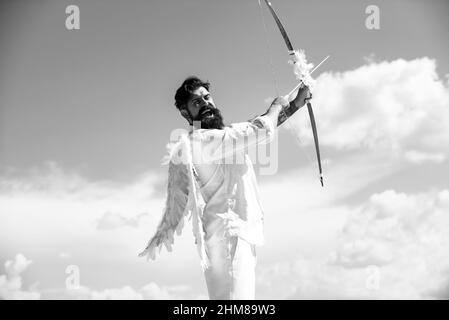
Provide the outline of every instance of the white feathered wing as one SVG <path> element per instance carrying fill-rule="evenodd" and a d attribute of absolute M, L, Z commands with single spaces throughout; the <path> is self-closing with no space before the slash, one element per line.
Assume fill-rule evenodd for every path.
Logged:
<path fill-rule="evenodd" d="M 166 203 L 163 216 L 158 226 L 155 234 L 149 241 L 147 246 L 144 251 L 139 254 L 139 256 L 146 256 L 154 260 L 156 257 L 156 249 L 161 252 L 163 244 L 170 253 L 174 242 L 174 233 L 181 235 L 184 224 L 184 217 L 187 212 L 188 214 L 187 206 L 189 190 L 189 179 L 187 166 L 182 163 L 176 164 L 172 162 L 169 162 L 167 194 Z"/>

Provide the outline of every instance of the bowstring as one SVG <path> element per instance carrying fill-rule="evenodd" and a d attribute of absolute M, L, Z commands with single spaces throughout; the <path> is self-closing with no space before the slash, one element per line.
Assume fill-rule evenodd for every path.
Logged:
<path fill-rule="evenodd" d="M 264 31 L 264 35 L 266 47 L 266 52 L 270 65 L 270 70 L 273 78 L 275 90 L 276 92 L 276 96 L 280 96 L 280 92 L 278 83 L 278 79 L 271 53 L 272 49 L 268 37 L 268 30 L 261 3 L 261 0 L 258 0 L 259 10 Z M 308 152 L 302 144 L 302 142 L 296 132 L 293 133 L 301 151 L 305 156 L 311 166 L 315 166 Z"/>
<path fill-rule="evenodd" d="M 266 46 L 266 51 L 270 64 L 270 70 L 272 74 L 273 80 L 274 78 L 274 83 L 276 94 L 276 96 L 280 96 L 279 92 L 280 92 L 278 84 L 277 76 L 271 54 L 271 47 L 270 43 L 268 39 L 268 31 L 261 3 L 261 0 L 258 0 L 260 14 L 263 26 L 264 31 L 264 35 Z"/>
<path fill-rule="evenodd" d="M 314 160 L 313 162 L 312 160 L 309 153 L 305 147 L 305 146 L 302 145 L 302 142 L 299 137 L 298 134 L 297 135 L 295 131 L 293 134 L 294 135 L 297 142 L 298 142 L 299 148 L 303 154 L 305 154 L 306 157 L 309 163 L 312 167 L 316 167 L 314 166 L 318 164 L 316 164 Z"/>

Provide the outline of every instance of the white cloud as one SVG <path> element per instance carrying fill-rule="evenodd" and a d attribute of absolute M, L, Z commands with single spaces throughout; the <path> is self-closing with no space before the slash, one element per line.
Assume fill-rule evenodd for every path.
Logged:
<path fill-rule="evenodd" d="M 137 292 L 129 286 L 126 286 L 120 289 L 106 289 L 100 292 L 94 291 L 91 292 L 91 299 L 96 300 L 142 300 L 143 298 L 141 294 Z"/>
<path fill-rule="evenodd" d="M 58 254 L 58 257 L 62 259 L 67 259 L 71 258 L 71 254 L 67 252 L 62 252 Z"/>
<path fill-rule="evenodd" d="M 189 286 L 185 285 L 166 286 L 162 287 L 153 282 L 152 282 L 142 287 L 140 291 L 144 299 L 157 300 L 171 300 L 175 299 L 178 300 L 182 299 L 191 300 L 207 300 L 208 296 L 203 294 L 195 293 Z"/>
<path fill-rule="evenodd" d="M 338 150 L 357 150 L 374 151 L 378 154 L 384 154 L 415 163 L 430 162 L 441 162 L 447 158 L 449 147 L 449 87 L 436 73 L 436 61 L 428 58 L 422 58 L 409 61 L 401 59 L 389 62 L 370 63 L 354 70 L 338 73 L 323 73 L 318 77 L 313 99 L 321 143 L 326 149 L 331 148 Z M 289 125 L 302 137 L 309 137 L 307 141 L 312 142 L 309 121 L 304 112 L 302 116 L 295 115 Z"/>
<path fill-rule="evenodd" d="M 50 196 L 58 199 L 71 200 L 82 202 L 93 201 L 103 204 L 107 204 L 113 202 L 116 210 L 129 211 L 129 205 L 131 201 L 138 202 L 147 201 L 156 191 L 157 184 L 163 179 L 163 175 L 150 171 L 143 173 L 133 181 L 125 183 L 120 183 L 106 180 L 100 181 L 92 181 L 87 179 L 75 171 L 63 168 L 55 162 L 48 161 L 43 166 L 35 167 L 25 171 L 20 171 L 10 168 L 6 169 L 2 168 L 0 184 L 0 190 L 3 195 L 25 194 L 30 195 Z M 132 211 L 131 215 L 136 214 Z"/>
<path fill-rule="evenodd" d="M 342 244 L 338 252 L 335 257 L 335 263 L 347 267 L 352 267 L 356 268 L 363 267 L 367 267 L 371 265 L 381 266 L 390 263 L 393 259 L 393 254 L 390 247 L 387 243 L 371 240 L 367 240 L 355 240 L 354 241 Z"/>
<path fill-rule="evenodd" d="M 418 299 L 448 299 L 449 281 L 449 190 L 410 195 L 389 190 L 372 196 L 369 201 L 350 216 L 336 241 L 335 250 L 329 256 L 327 262 L 301 258 L 288 262 L 276 263 L 271 266 L 261 268 L 258 281 L 262 295 L 271 296 L 274 292 L 280 299 L 335 298 Z M 378 288 L 369 287 L 370 274 L 374 269 L 378 274 Z"/>
<path fill-rule="evenodd" d="M 22 279 L 21 275 L 28 267 L 33 261 L 27 259 L 23 254 L 17 254 L 14 260 L 9 260 L 5 262 L 5 270 L 6 274 L 0 276 L 0 298 L 4 299 L 13 300 L 34 300 L 40 298 L 40 294 L 31 288 L 28 290 L 22 290 Z"/>
<path fill-rule="evenodd" d="M 203 294 L 199 294 L 193 291 L 191 287 L 185 285 L 181 286 L 177 285 L 173 286 L 161 286 L 154 282 L 150 282 L 139 289 L 135 289 L 131 286 L 127 285 L 120 288 L 108 288 L 101 290 L 95 290 L 86 286 L 81 286 L 75 289 L 64 289 L 42 290 L 42 299 L 89 300 L 203 300 L 209 298 Z"/>
<path fill-rule="evenodd" d="M 155 283 L 151 282 L 142 288 L 142 295 L 146 298 L 144 299 L 157 300 L 168 300 L 173 299 L 173 298 L 166 288 L 162 288 Z"/>
<path fill-rule="evenodd" d="M 137 179 L 128 183 L 119 183 L 107 181 L 89 181 L 76 173 L 64 170 L 54 163 L 50 163 L 43 168 L 35 169 L 30 172 L 17 174 L 6 174 L 0 178 L 0 204 L 2 208 L 0 215 L 0 237 L 2 243 L 33 250 L 39 250 L 45 242 L 47 251 L 59 247 L 58 252 L 66 252 L 73 247 L 73 243 L 80 243 L 80 235 L 87 237 L 109 237 L 95 232 L 96 227 L 112 230 L 124 225 L 131 225 L 142 224 L 142 229 L 157 223 L 162 212 L 163 204 L 163 197 L 153 197 L 156 185 L 160 182 L 160 176 L 151 172 L 145 173 Z M 136 233 L 130 232 L 131 239 L 135 240 Z M 135 250 L 136 255 L 141 248 L 136 244 Z M 41 243 L 41 246 L 35 246 L 34 243 Z M 142 239 L 142 246 L 146 243 Z M 48 234 L 53 236 L 49 239 Z"/>
<path fill-rule="evenodd" d="M 0 180 L 0 252 L 23 251 L 41 261 L 46 261 L 46 267 L 40 265 L 29 271 L 30 278 L 39 280 L 40 286 L 47 289 L 53 287 L 63 287 L 66 275 L 67 259 L 80 268 L 82 285 L 89 286 L 94 278 L 95 285 L 105 288 L 110 291 L 95 291 L 96 297 L 104 297 L 130 294 L 127 283 L 149 283 L 161 279 L 167 280 L 181 262 L 187 272 L 198 269 L 200 274 L 199 262 L 188 225 L 183 235 L 178 237 L 173 253 L 164 253 L 157 263 L 151 263 L 137 256 L 145 246 L 156 228 L 163 211 L 165 190 L 156 190 L 165 174 L 165 167 L 157 174 L 149 172 L 128 183 L 120 183 L 105 181 L 90 181 L 75 172 L 66 171 L 53 162 L 43 168 L 37 168 L 29 172 L 14 172 L 4 173 Z M 68 296 L 58 289 L 51 294 L 53 298 Z M 151 294 L 151 286 L 145 291 L 147 296 L 138 291 L 145 298 Z M 110 288 L 110 279 L 116 279 L 114 287 Z M 177 278 L 182 281 L 183 275 L 176 271 Z M 94 291 L 90 289 L 87 294 L 92 297 Z M 196 290 L 204 283 L 198 282 Z M 192 279 L 198 276 L 192 271 Z M 122 228 L 128 225 L 135 228 Z"/>
<path fill-rule="evenodd" d="M 14 261 L 9 260 L 5 262 L 5 269 L 8 276 L 15 277 L 20 275 L 20 273 L 24 272 L 32 262 L 32 261 L 27 259 L 21 254 L 17 254 Z"/>
<path fill-rule="evenodd" d="M 412 167 L 424 163 L 442 164 L 447 159 L 448 133 L 444 124 L 448 120 L 447 87 L 435 76 L 435 61 L 426 58 L 416 60 L 375 63 L 344 73 L 327 73 L 319 77 L 314 99 L 324 159 L 325 189 L 319 185 L 315 166 L 298 167 L 284 174 L 264 178 L 260 188 L 265 214 L 266 245 L 258 249 L 262 259 L 258 266 L 260 298 L 287 297 L 300 298 L 323 297 L 392 297 L 444 297 L 449 286 L 445 272 L 447 242 L 443 232 L 449 200 L 449 191 L 411 195 L 391 191 L 379 192 L 392 188 L 384 182 L 405 167 L 394 160 L 404 160 Z M 0 179 L 0 252 L 25 252 L 37 261 L 46 261 L 46 267 L 32 268 L 27 272 L 45 288 L 62 287 L 66 257 L 72 263 L 80 266 L 82 289 L 70 295 L 64 290 L 41 290 L 43 297 L 90 298 L 122 297 L 170 299 L 202 296 L 207 292 L 189 225 L 181 237 L 176 238 L 173 254 L 163 253 L 157 262 L 148 263 L 137 257 L 159 222 L 164 204 L 165 188 L 158 190 L 166 176 L 166 170 L 150 171 L 126 183 L 107 181 L 91 181 L 72 171 L 68 171 L 52 163 L 43 169 L 39 168 L 25 174 L 17 171 L 5 172 Z M 379 291 L 368 290 L 366 269 L 371 265 L 377 265 L 382 274 Z M 307 113 L 302 111 L 303 116 L 293 118 L 302 128 L 302 136 L 310 134 L 301 121 L 308 125 Z M 360 205 L 362 193 L 374 193 L 366 204 Z M 187 284 L 183 286 L 166 286 L 174 281 Z M 292 259 L 286 262 L 270 263 L 284 259 Z M 331 149 L 339 155 L 334 158 Z M 419 180 L 415 186 L 422 189 Z"/>
<path fill-rule="evenodd" d="M 208 299 L 206 296 L 192 292 L 191 288 L 187 286 L 160 286 L 154 282 L 150 282 L 150 283 L 137 290 L 129 286 L 125 286 L 121 288 L 104 289 L 100 291 L 92 290 L 86 287 L 75 290 L 71 290 L 73 296 L 84 299 L 101 300 L 191 300 Z"/>
<path fill-rule="evenodd" d="M 107 212 L 97 220 L 97 229 L 102 230 L 110 230 L 122 227 L 127 226 L 135 228 L 139 227 L 140 220 L 148 214 L 146 213 L 142 213 L 137 215 L 133 217 L 126 217 L 119 213 L 111 212 Z"/>
<path fill-rule="evenodd" d="M 443 162 L 446 158 L 445 154 L 441 153 L 425 153 L 418 151 L 414 150 L 410 150 L 410 151 L 405 152 L 404 156 L 406 160 L 407 160 L 411 163 L 415 163 L 418 164 L 426 162 L 430 162 L 439 163 Z"/>

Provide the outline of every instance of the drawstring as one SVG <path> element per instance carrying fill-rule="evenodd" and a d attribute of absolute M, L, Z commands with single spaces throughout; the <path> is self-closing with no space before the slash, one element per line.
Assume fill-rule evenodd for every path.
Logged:
<path fill-rule="evenodd" d="M 260 0 L 258 0 L 260 14 L 264 29 L 264 34 L 266 45 L 266 50 L 269 60 L 271 68 L 272 77 L 273 77 L 276 94 L 276 96 L 279 96 L 279 90 L 277 78 L 274 65 L 271 54 L 270 55 L 271 49 L 271 47 L 268 38 L 268 33 L 262 7 Z"/>

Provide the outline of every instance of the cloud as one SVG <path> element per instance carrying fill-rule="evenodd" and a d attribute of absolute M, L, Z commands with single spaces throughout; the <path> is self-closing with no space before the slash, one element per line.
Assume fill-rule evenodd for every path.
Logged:
<path fill-rule="evenodd" d="M 145 246 L 151 233 L 156 227 L 162 213 L 164 198 L 153 196 L 156 186 L 161 181 L 161 175 L 151 171 L 143 173 L 133 181 L 119 183 L 112 181 L 92 181 L 73 171 L 64 169 L 55 163 L 49 163 L 43 167 L 20 171 L 15 170 L 3 171 L 0 180 L 0 252 L 5 253 L 22 251 L 31 256 L 45 258 L 48 262 L 49 269 L 35 268 L 30 273 L 39 273 L 40 284 L 53 284 L 52 275 L 64 274 L 65 267 L 63 258 L 53 262 L 47 255 L 52 252 L 53 257 L 68 257 L 63 253 L 70 253 L 71 263 L 82 266 L 85 273 L 89 274 L 96 273 L 113 259 L 121 268 L 125 262 L 132 264 L 134 268 L 143 269 L 145 265 L 140 264 L 137 255 Z M 105 214 L 119 212 L 120 221 L 128 225 L 136 219 L 139 223 L 139 229 L 119 228 L 113 214 Z M 98 232 L 97 227 L 108 229 L 108 232 Z M 130 273 L 137 278 L 143 271 Z M 145 217 L 142 212 L 148 213 Z M 115 269 L 118 274 L 121 270 Z"/>
<path fill-rule="evenodd" d="M 76 288 L 45 289 L 40 292 L 36 289 L 37 285 L 36 283 L 27 290 L 22 290 L 22 279 L 21 274 L 31 265 L 32 261 L 27 259 L 23 254 L 17 254 L 14 260 L 9 260 L 5 262 L 6 275 L 0 275 L 0 298 L 13 300 L 62 299 L 101 300 L 173 300 L 180 299 L 184 300 L 207 299 L 207 296 L 193 292 L 189 286 L 184 285 L 161 286 L 153 282 L 149 283 L 137 290 L 128 285 L 120 288 L 108 288 L 101 290 L 95 290 L 85 286 L 80 286 Z"/>
<path fill-rule="evenodd" d="M 70 248 L 77 248 L 72 244 L 80 244 L 84 241 L 80 237 L 94 241 L 109 236 L 96 233 L 96 228 L 107 230 L 130 233 L 130 240 L 136 240 L 136 234 L 119 228 L 123 226 L 129 226 L 146 228 L 155 226 L 162 212 L 163 204 L 163 197 L 153 197 L 155 186 L 160 182 L 160 176 L 153 172 L 146 172 L 136 179 L 127 183 L 119 183 L 111 181 L 91 181 L 72 171 L 63 169 L 55 163 L 51 162 L 40 168 L 35 168 L 26 172 L 4 172 L 0 179 L 0 204 L 2 208 L 0 215 L 1 222 L 0 229 L 0 237 L 4 246 L 7 244 L 34 252 L 45 246 L 47 251 L 55 249 L 55 254 L 70 251 L 71 256 L 76 255 Z M 135 243 L 136 254 L 141 248 Z M 48 238 L 48 234 L 52 234 L 52 238 L 59 241 L 54 241 Z M 142 239 L 142 247 L 146 241 Z M 41 243 L 40 247 L 34 244 Z"/>
<path fill-rule="evenodd" d="M 42 299 L 53 299 L 76 300 L 201 300 L 208 299 L 208 297 L 202 294 L 195 293 L 190 287 L 185 285 L 183 286 L 178 285 L 172 286 L 161 286 L 154 282 L 150 282 L 139 289 L 135 289 L 131 286 L 127 285 L 120 288 L 108 288 L 101 290 L 95 290 L 86 286 L 79 286 L 79 288 L 73 289 L 52 289 L 43 290 L 41 294 Z"/>
<path fill-rule="evenodd" d="M 107 212 L 97 220 L 97 229 L 102 230 L 110 230 L 122 227 L 127 226 L 135 228 L 139 227 L 139 222 L 140 224 L 141 219 L 147 215 L 147 213 L 142 213 L 137 215 L 133 217 L 126 217 L 118 213 Z"/>
<path fill-rule="evenodd" d="M 106 289 L 100 292 L 96 291 L 92 291 L 90 292 L 92 301 L 93 300 L 142 300 L 143 298 L 141 294 L 137 292 L 129 286 L 126 286 L 120 289 Z"/>
<path fill-rule="evenodd" d="M 62 259 L 70 259 L 72 257 L 70 253 L 66 252 L 62 252 L 58 254 L 58 257 Z"/>
<path fill-rule="evenodd" d="M 418 151 L 414 150 L 410 150 L 410 151 L 405 152 L 404 156 L 406 160 L 408 160 L 410 163 L 414 163 L 419 164 L 427 162 L 439 163 L 443 162 L 446 158 L 445 154 L 443 153 L 425 153 Z"/>
<path fill-rule="evenodd" d="M 69 261 L 80 268 L 82 283 L 88 287 L 93 283 L 104 290 L 89 289 L 84 291 L 87 298 L 106 298 L 112 296 L 131 296 L 128 283 L 150 283 L 156 281 L 173 281 L 169 272 L 175 272 L 176 280 L 182 281 L 184 276 L 178 272 L 177 267 L 182 261 L 184 270 L 193 274 L 192 280 L 198 278 L 192 270 L 200 270 L 192 233 L 186 232 L 178 238 L 172 254 L 165 253 L 157 263 L 150 263 L 137 256 L 145 246 L 156 228 L 162 215 L 165 198 L 157 194 L 156 189 L 166 172 L 162 169 L 160 174 L 151 171 L 143 173 L 133 181 L 119 183 L 112 181 L 92 181 L 73 171 L 64 169 L 53 162 L 42 167 L 20 172 L 16 170 L 3 171 L 0 180 L 0 252 L 5 253 L 23 251 L 41 261 L 45 261 L 45 267 L 41 264 L 29 271 L 29 278 L 39 280 L 44 298 L 50 296 L 55 299 L 70 298 L 63 287 L 66 267 Z M 161 285 L 159 292 L 156 287 L 150 285 L 144 290 L 134 290 L 145 299 L 152 297 L 164 297 L 165 287 Z M 168 296 L 194 297 L 193 288 L 182 292 L 169 287 Z M 203 283 L 198 281 L 194 290 L 198 290 Z M 111 280 L 114 284 L 111 288 Z"/>
<path fill-rule="evenodd" d="M 388 244 L 389 243 L 380 243 L 377 241 L 371 240 L 357 240 L 343 244 L 339 249 L 338 254 L 335 258 L 335 263 L 349 268 L 354 267 L 354 268 L 367 267 L 371 265 L 382 266 L 380 265 L 385 265 L 391 262 L 393 258 L 393 254 Z"/>
<path fill-rule="evenodd" d="M 99 300 L 199 300 L 208 299 L 208 297 L 203 295 L 192 292 L 191 288 L 187 286 L 160 286 L 154 282 L 150 282 L 150 283 L 137 290 L 130 286 L 126 286 L 119 288 L 106 289 L 99 291 L 90 289 L 86 287 L 82 287 L 79 289 L 68 290 L 69 294 L 74 298 L 80 299 Z"/>
<path fill-rule="evenodd" d="M 98 201 L 114 202 L 117 210 L 123 208 L 128 209 L 130 198 L 134 201 L 145 201 L 156 192 L 156 187 L 160 182 L 163 176 L 153 171 L 144 172 L 133 181 L 122 183 L 107 180 L 99 181 L 89 180 L 76 171 L 67 168 L 63 168 L 57 163 L 53 161 L 48 161 L 42 166 L 34 167 L 27 170 L 19 170 L 9 167 L 1 167 L 0 191 L 2 195 L 26 194 L 31 195 L 49 196 L 60 199 L 82 201 Z"/>
<path fill-rule="evenodd" d="M 436 298 L 447 297 L 447 231 L 446 215 L 449 202 L 449 192 L 431 189 L 436 185 L 425 186 L 424 193 L 409 194 L 392 190 L 389 180 L 405 168 L 419 164 L 443 164 L 447 159 L 447 87 L 435 75 L 435 61 L 424 58 L 411 61 L 373 62 L 358 69 L 341 73 L 326 73 L 319 77 L 314 97 L 324 165 L 325 189 L 319 185 L 314 166 L 299 166 L 284 173 L 262 179 L 260 186 L 262 204 L 265 212 L 266 245 L 258 249 L 261 256 L 258 272 L 258 298 L 324 298 L 328 297 L 349 298 Z M 0 250 L 3 254 L 20 252 L 46 263 L 32 268 L 26 273 L 46 289 L 40 291 L 42 298 L 99 298 L 123 297 L 169 299 L 201 296 L 206 292 L 192 235 L 189 229 L 176 239 L 173 254 L 164 253 L 157 262 L 147 263 L 137 257 L 159 222 L 164 204 L 165 188 L 158 192 L 166 178 L 166 170 L 144 172 L 132 181 L 122 182 L 90 180 L 51 161 L 46 166 L 27 171 L 3 170 L 0 177 Z M 83 286 L 79 291 L 69 293 L 64 289 L 47 289 L 64 285 L 64 271 L 68 257 L 71 264 L 80 265 Z M 301 126 L 300 134 L 312 143 L 306 113 L 295 115 L 292 124 Z M 379 289 L 369 289 L 370 269 L 374 265 L 380 273 Z M 418 180 L 412 183 L 421 191 L 424 185 Z M 181 286 L 166 286 L 167 283 L 186 283 Z M 7 282 L 7 276 L 1 276 L 2 285 Z M 404 179 L 394 183 L 410 183 Z"/>
<path fill-rule="evenodd" d="M 339 73 L 326 72 L 318 77 L 313 99 L 321 143 L 326 149 L 331 148 L 337 151 L 370 151 L 394 157 L 412 163 L 434 162 L 439 163 L 447 159 L 449 147 L 449 88 L 447 83 L 436 74 L 436 61 L 426 57 L 409 61 L 401 59 L 387 62 L 370 63 L 353 70 Z M 308 117 L 295 115 L 288 125 L 311 144 L 312 138 Z"/>
<path fill-rule="evenodd" d="M 52 299 L 53 295 L 55 295 L 59 298 L 63 297 L 62 298 L 66 300 L 143 300 L 143 295 L 129 286 L 125 286 L 121 288 L 110 288 L 99 291 L 93 290 L 85 286 L 81 286 L 76 289 L 58 290 L 43 295 L 43 299 Z"/>
<path fill-rule="evenodd" d="M 447 299 L 449 283 L 449 196 L 449 190 L 433 191 L 417 194 L 406 194 L 388 190 L 381 193 L 373 194 L 367 202 L 350 215 L 336 240 L 335 248 L 324 262 L 301 257 L 292 261 L 280 262 L 261 268 L 258 279 L 258 284 L 263 294 L 276 295 L 281 299 L 307 299 L 311 298 L 352 299 L 368 298 L 379 299 Z M 374 278 L 378 284 L 370 287 L 370 282 Z"/>
<path fill-rule="evenodd" d="M 9 260 L 5 262 L 5 270 L 6 274 L 0 276 L 0 298 L 4 299 L 13 300 L 35 300 L 40 298 L 40 294 L 34 290 L 30 288 L 29 290 L 22 290 L 22 279 L 21 275 L 28 267 L 33 261 L 27 259 L 23 254 L 17 254 L 14 260 Z"/>

